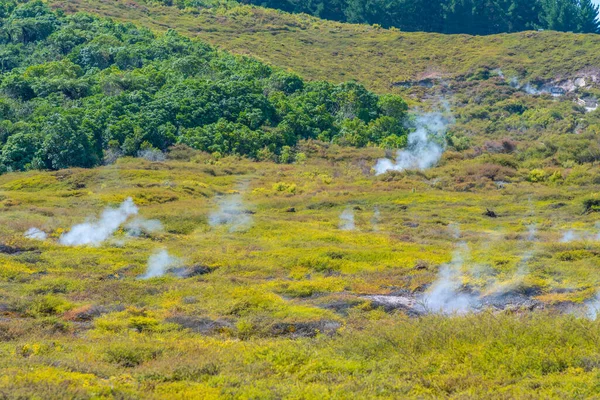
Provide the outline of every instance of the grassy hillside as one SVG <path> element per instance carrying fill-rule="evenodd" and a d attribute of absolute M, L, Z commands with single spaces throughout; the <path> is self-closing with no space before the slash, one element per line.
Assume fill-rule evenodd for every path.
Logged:
<path fill-rule="evenodd" d="M 304 15 L 294 15 L 272 10 L 247 6 L 195 10 L 151 5 L 134 0 L 83 0 L 63 1 L 51 0 L 48 2 L 69 12 L 86 11 L 125 21 L 135 21 L 156 30 L 176 29 L 181 33 L 197 37 L 231 51 L 254 56 L 278 66 L 292 69 L 307 78 L 330 80 L 336 82 L 357 79 L 371 89 L 381 92 L 396 90 L 391 87 L 392 82 L 420 79 L 431 77 L 455 78 L 475 75 L 479 69 L 501 68 L 507 77 L 516 76 L 526 81 L 551 80 L 585 73 L 590 75 L 599 73 L 589 67 L 600 65 L 600 36 L 552 32 L 528 32 L 480 37 L 463 35 L 444 35 L 425 33 L 404 33 L 363 25 L 353 25 L 320 20 Z"/>
<path fill-rule="evenodd" d="M 600 322 L 582 318 L 582 300 L 593 298 L 600 283 L 598 256 L 600 249 L 593 218 L 583 214 L 585 200 L 600 189 L 581 169 L 577 183 L 554 185 L 531 183 L 518 175 L 503 189 L 439 190 L 435 178 L 470 168 L 472 163 L 447 156 L 440 167 L 423 174 L 402 174 L 375 178 L 364 173 L 380 153 L 306 144 L 307 163 L 283 166 L 228 158 L 216 160 L 202 153 L 172 152 L 177 159 L 159 163 L 124 158 L 115 165 L 96 169 L 6 174 L 0 177 L 1 212 L 0 345 L 3 372 L 0 391 L 11 396 L 50 398 L 315 398 L 481 397 L 498 398 L 530 396 L 547 398 L 586 397 L 596 394 Z M 480 297 L 511 292 L 496 309 L 472 315 L 407 317 L 406 309 L 386 306 L 366 296 L 424 292 L 457 250 L 462 254 L 460 285 Z M 57 241 L 75 225 L 97 217 L 106 206 L 115 207 L 130 195 L 139 208 L 138 218 L 160 221 L 164 228 L 133 236 L 125 224 L 99 246 L 67 246 Z M 152 255 L 162 250 L 179 259 L 176 270 L 161 277 L 142 279 Z M 230 197 L 238 196 L 241 224 L 210 226 L 214 215 Z M 341 230 L 341 216 L 349 208 L 354 214 L 355 230 Z M 46 240 L 25 239 L 22 234 L 33 226 L 49 234 Z M 558 242 L 571 229 L 580 238 L 565 244 Z M 526 242 L 532 226 L 538 226 L 535 241 Z M 483 215 L 487 207 L 497 212 L 497 219 Z"/>
<path fill-rule="evenodd" d="M 62 22 L 46 45 L 18 40 L 4 47 L 17 65 L 2 73 L 2 122 L 3 158 L 28 163 L 0 177 L 0 398 L 304 399 L 491 398 L 593 398 L 599 395 L 600 349 L 600 197 L 600 113 L 578 103 L 579 97 L 600 95 L 593 84 L 558 97 L 509 83 L 512 76 L 537 83 L 586 75 L 588 85 L 600 58 L 598 37 L 539 31 L 482 38 L 394 32 L 360 25 L 344 25 L 252 7 L 188 10 L 151 6 L 134 1 L 49 1 L 68 12 L 87 11 L 163 31 L 171 28 L 235 52 L 253 55 L 276 65 L 271 69 L 247 57 L 234 57 L 173 34 L 156 37 L 137 28 L 79 16 Z M 216 147 L 241 137 L 239 124 L 226 138 L 212 130 L 196 132 L 199 151 L 172 140 L 162 146 L 141 146 L 149 124 L 163 117 L 184 121 L 208 107 L 225 114 L 225 105 L 245 97 L 237 92 L 198 105 L 206 86 L 184 96 L 192 81 L 177 81 L 183 70 L 158 52 L 187 46 L 213 61 L 197 78 L 196 84 L 228 85 L 239 90 L 244 75 L 253 86 L 252 99 L 275 101 L 287 113 L 297 93 L 269 93 L 280 66 L 303 74 L 305 78 L 345 81 L 354 77 L 378 92 L 399 91 L 412 103 L 443 112 L 410 111 L 411 136 L 426 132 L 422 152 L 410 147 L 395 160 L 433 158 L 429 168 L 373 173 L 383 156 L 392 164 L 393 152 L 375 147 L 356 147 L 298 137 L 280 150 L 278 164 L 251 152 L 220 151 Z M 95 131 L 100 139 L 121 127 L 125 133 L 108 142 L 106 166 L 36 171 L 26 137 L 46 136 L 38 150 L 59 155 L 67 165 L 83 153 L 70 136 L 85 138 Z M 348 138 L 367 129 L 336 103 L 329 118 L 316 118 L 319 102 L 298 121 L 341 123 Z M 61 113 L 76 115 L 91 110 L 98 118 L 47 124 L 46 119 Z M 434 86 L 391 87 L 393 81 L 446 78 Z M 350 86 L 321 84 L 354 101 L 362 91 Z M 31 21 L 12 18 L 7 32 L 26 33 Z M 157 81 L 171 96 L 156 97 L 152 108 L 145 107 Z M 260 122 L 255 138 L 275 133 L 276 126 Z M 116 65 L 113 61 L 136 61 L 118 53 L 132 48 L 140 63 Z M 57 48 L 72 45 L 73 54 L 58 63 Z M 89 89 L 89 97 L 73 97 L 72 87 Z M 105 65 L 88 65 L 94 49 Z M 121 150 L 134 138 L 138 146 L 128 153 Z M 204 64 L 191 59 L 184 71 Z M 138 125 L 124 124 L 130 116 Z M 247 112 L 225 116 L 243 118 Z"/>

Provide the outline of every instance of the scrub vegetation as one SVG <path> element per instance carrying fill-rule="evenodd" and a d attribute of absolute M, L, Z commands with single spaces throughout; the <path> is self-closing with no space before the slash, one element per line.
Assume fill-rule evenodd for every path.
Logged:
<path fill-rule="evenodd" d="M 0 176 L 2 254 L 0 344 L 3 374 L 0 386 L 4 394 L 49 398 L 66 397 L 298 398 L 463 396 L 490 397 L 587 397 L 596 394 L 599 322 L 586 318 L 584 301 L 593 299 L 600 284 L 596 214 L 584 214 L 585 206 L 598 190 L 597 169 L 588 164 L 560 171 L 564 179 L 532 183 L 530 170 L 512 170 L 502 188 L 474 172 L 489 169 L 492 155 L 462 160 L 447 151 L 439 166 L 423 173 L 392 173 L 373 178 L 368 169 L 383 150 L 360 150 L 308 142 L 302 145 L 307 161 L 286 166 L 232 157 L 219 158 L 181 147 L 173 148 L 165 162 L 123 158 L 107 167 L 41 172 L 11 173 Z M 520 308 L 453 316 L 431 314 L 414 318 L 371 301 L 365 296 L 424 291 L 436 278 L 438 268 L 450 260 L 460 239 L 472 249 L 464 262 L 461 286 L 472 291 L 488 290 L 490 282 L 528 296 L 541 305 L 533 312 Z M 138 217 L 160 221 L 164 228 L 132 237 L 125 226 L 97 246 L 72 247 L 60 244 L 58 239 L 73 226 L 99 214 L 106 206 L 116 206 L 129 196 L 139 208 Z M 238 194 L 248 223 L 238 229 L 210 223 L 210 216 L 220 208 L 219 198 Z M 162 276 L 142 280 L 150 256 L 165 249 L 189 272 L 168 271 Z M 340 230 L 340 217 L 349 207 L 355 213 L 353 230 Z M 46 241 L 27 239 L 22 235 L 33 226 L 48 234 Z M 529 250 L 528 274 L 515 282 L 515 275 Z M 526 243 L 530 224 L 538 226 L 536 242 Z M 579 239 L 559 244 L 566 231 L 575 230 Z M 456 240 L 451 226 L 460 226 L 461 238 Z M 498 218 L 483 215 L 492 208 Z"/>

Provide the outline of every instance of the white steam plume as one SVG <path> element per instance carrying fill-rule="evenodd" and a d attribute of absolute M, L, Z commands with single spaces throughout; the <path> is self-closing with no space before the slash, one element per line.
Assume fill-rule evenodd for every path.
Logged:
<path fill-rule="evenodd" d="M 522 84 L 518 81 L 520 80 L 516 77 L 512 77 L 509 82 L 510 86 L 518 90 L 520 90 L 530 95 L 535 96 L 551 93 L 553 97 L 560 97 L 563 93 L 558 86 L 559 91 L 555 92 L 551 86 L 545 85 L 539 88 L 535 87 L 529 82 Z"/>
<path fill-rule="evenodd" d="M 252 216 L 245 210 L 243 200 L 241 194 L 232 194 L 230 195 L 220 197 L 218 201 L 218 209 L 210 213 L 208 220 L 210 226 L 229 225 L 229 231 L 233 232 L 246 229 L 252 224 Z"/>
<path fill-rule="evenodd" d="M 127 198 L 117 209 L 109 208 L 105 209 L 99 220 L 80 224 L 73 226 L 69 232 L 62 235 L 59 240 L 60 244 L 73 246 L 86 245 L 98 245 L 112 236 L 113 234 L 130 216 L 138 213 L 138 209 L 131 198 Z"/>
<path fill-rule="evenodd" d="M 520 89 L 522 90 L 528 94 L 533 95 L 538 95 L 543 92 L 539 90 L 534 87 L 529 83 L 527 83 Z"/>
<path fill-rule="evenodd" d="M 355 222 L 354 213 L 353 209 L 349 208 L 345 209 L 340 215 L 339 228 L 341 230 L 347 231 L 351 231 L 355 230 Z"/>
<path fill-rule="evenodd" d="M 542 93 L 544 92 L 539 90 L 533 86 L 528 82 L 523 85 L 520 83 L 518 78 L 516 77 L 512 77 L 509 82 L 510 86 L 518 90 L 521 90 L 530 95 L 538 95 Z"/>
<path fill-rule="evenodd" d="M 536 224 L 532 224 L 527 226 L 528 233 L 527 240 L 531 242 L 536 241 L 537 235 L 537 226 Z"/>
<path fill-rule="evenodd" d="M 466 293 L 461 293 L 462 283 L 462 270 L 464 262 L 464 254 L 469 251 L 466 243 L 461 242 L 458 249 L 454 253 L 453 258 L 451 262 L 442 266 L 439 271 L 437 279 L 423 295 L 421 301 L 426 310 L 436 313 L 451 314 L 464 314 L 475 309 L 478 303 L 478 297 L 474 295 Z"/>
<path fill-rule="evenodd" d="M 478 297 L 472 294 L 461 292 L 462 284 L 462 270 L 465 262 L 465 258 L 469 253 L 469 248 L 466 242 L 461 241 L 454 253 L 451 262 L 441 266 L 436 280 L 422 296 L 420 301 L 427 311 L 446 314 L 464 314 L 475 309 L 479 303 Z M 460 231 L 457 225 L 453 224 L 449 226 L 451 234 L 457 239 L 460 237 Z"/>
<path fill-rule="evenodd" d="M 425 170 L 435 165 L 441 159 L 445 146 L 445 134 L 451 120 L 440 112 L 435 112 L 431 113 L 426 113 L 418 116 L 415 122 L 415 130 L 409 134 L 406 148 L 397 152 L 396 161 L 385 158 L 378 160 L 374 168 L 377 175 L 390 171 L 419 170 Z M 448 108 L 446 104 L 446 113 Z"/>
<path fill-rule="evenodd" d="M 172 256 L 165 250 L 161 250 L 150 256 L 148 260 L 146 273 L 138 278 L 141 279 L 148 279 L 162 276 L 166 273 L 169 268 L 173 267 L 178 266 L 181 262 L 179 258 Z"/>
<path fill-rule="evenodd" d="M 381 221 L 381 215 L 380 211 L 378 207 L 375 207 L 374 210 L 373 215 L 371 219 L 372 230 L 375 231 L 379 231 L 379 225 Z"/>
<path fill-rule="evenodd" d="M 127 223 L 125 227 L 129 236 L 138 237 L 143 233 L 148 234 L 160 231 L 164 228 L 162 224 L 159 220 L 149 220 L 139 217 Z"/>
<path fill-rule="evenodd" d="M 600 311 L 600 292 L 598 292 L 593 300 L 586 303 L 587 308 L 586 315 L 590 320 L 596 320 Z M 600 231 L 593 237 L 597 240 L 600 240 Z M 595 227 L 600 230 L 600 222 L 596 222 Z"/>
<path fill-rule="evenodd" d="M 33 227 L 33 228 L 28 229 L 24 234 L 25 237 L 29 239 L 38 240 L 43 240 L 47 239 L 47 233 L 37 228 Z"/>
<path fill-rule="evenodd" d="M 569 230 L 563 234 L 560 240 L 561 243 L 569 243 L 575 240 L 579 239 L 579 235 L 575 232 L 573 230 Z"/>
<path fill-rule="evenodd" d="M 512 279 L 512 285 L 515 286 L 523 282 L 529 273 L 529 263 L 533 255 L 533 250 L 525 252 L 519 263 L 517 270 Z"/>
<path fill-rule="evenodd" d="M 598 293 L 595 298 L 585 303 L 586 307 L 587 307 L 586 312 L 586 317 L 590 319 L 591 320 L 596 320 L 600 311 L 600 293 Z"/>
<path fill-rule="evenodd" d="M 527 249 L 519 261 L 517 269 L 510 280 L 501 283 L 497 282 L 494 284 L 489 293 L 501 294 L 510 292 L 516 288 L 522 283 L 529 273 L 529 264 L 534 255 L 537 238 L 537 225 L 533 223 L 527 226 L 527 241 L 533 243 L 533 248 Z"/>
<path fill-rule="evenodd" d="M 526 84 L 522 85 L 517 77 L 513 76 L 510 80 L 509 85 L 510 83 L 510 86 L 518 90 L 522 90 L 528 94 L 532 95 L 536 95 L 540 94 L 540 91 L 534 87 L 529 83 L 524 83 Z"/>

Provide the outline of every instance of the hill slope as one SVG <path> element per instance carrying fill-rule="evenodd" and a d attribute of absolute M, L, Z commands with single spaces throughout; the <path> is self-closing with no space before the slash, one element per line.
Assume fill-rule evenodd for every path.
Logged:
<path fill-rule="evenodd" d="M 526 32 L 482 37 L 463 35 L 447 35 L 424 33 L 405 33 L 361 25 L 345 24 L 321 20 L 304 15 L 294 15 L 264 8 L 245 6 L 198 10 L 148 5 L 135 0 L 81 0 L 65 1 L 49 0 L 50 4 L 70 12 L 86 11 L 124 21 L 134 21 L 156 30 L 176 29 L 181 33 L 197 37 L 231 51 L 254 56 L 278 66 L 292 69 L 307 78 L 330 80 L 336 82 L 356 79 L 372 89 L 381 92 L 398 90 L 390 86 L 394 82 L 435 77 L 451 79 L 475 75 L 479 69 L 501 68 L 507 76 L 516 76 L 525 81 L 547 81 L 580 75 L 596 75 L 598 71 L 588 70 L 589 66 L 600 65 L 600 36 L 552 32 Z"/>
<path fill-rule="evenodd" d="M 37 152 L 65 162 L 44 166 L 58 169 L 85 155 L 78 139 L 98 138 L 97 163 L 106 150 L 118 150 L 108 166 L 0 173 L 0 395 L 9 398 L 393 399 L 402 398 L 592 398 L 598 395 L 600 308 L 600 169 L 600 112 L 578 103 L 578 97 L 599 95 L 591 80 L 598 57 L 596 37 L 540 32 L 482 38 L 399 33 L 363 26 L 343 25 L 256 8 L 211 9 L 200 12 L 145 6 L 134 1 L 52 1 L 70 11 L 86 10 L 162 30 L 171 27 L 235 51 L 252 54 L 315 78 L 344 80 L 355 77 L 379 91 L 402 91 L 417 105 L 444 96 L 451 107 L 442 113 L 413 111 L 410 116 L 417 145 L 397 153 L 397 166 L 410 160 L 412 168 L 374 175 L 374 167 L 392 163 L 393 154 L 381 148 L 342 146 L 326 136 L 290 142 L 279 154 L 279 163 L 246 159 L 257 154 L 216 148 L 241 138 L 263 139 L 277 131 L 279 118 L 268 123 L 237 105 L 276 104 L 288 115 L 297 96 L 316 106 L 295 114 L 300 122 L 346 124 L 355 119 L 327 95 L 335 93 L 345 100 L 367 99 L 374 116 L 385 109 L 379 100 L 393 98 L 404 118 L 405 106 L 397 96 L 370 95 L 356 85 L 306 84 L 314 92 L 271 93 L 278 71 L 247 57 L 235 57 L 173 33 L 155 36 L 144 30 L 82 15 L 63 18 L 52 39 L 4 45 L 17 65 L 2 74 L 1 140 L 10 140 L 1 153 L 20 163 L 34 154 L 24 137 L 43 139 Z M 508 82 L 513 73 L 523 80 L 559 80 L 573 91 L 558 97 Z M 187 125 L 208 109 L 219 119 L 240 119 L 225 133 Z M 27 14 L 2 25 L 11 35 L 28 32 Z M 190 129 L 198 150 L 172 143 Z M 391 88 L 390 81 L 445 77 L 446 81 L 408 82 Z M 349 135 L 365 130 L 365 121 L 343 126 Z M 587 73 L 586 88 L 575 86 L 574 76 Z M 54 18 L 34 10 L 40 26 Z M 257 120 L 256 134 L 241 135 Z M 67 58 L 56 54 L 57 49 L 70 46 Z M 284 73 L 291 83 L 301 84 L 299 77 Z M 429 163 L 419 164 L 427 151 Z"/>

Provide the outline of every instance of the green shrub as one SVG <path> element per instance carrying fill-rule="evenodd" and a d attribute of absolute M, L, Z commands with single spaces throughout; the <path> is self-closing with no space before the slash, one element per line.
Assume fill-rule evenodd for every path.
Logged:
<path fill-rule="evenodd" d="M 592 198 L 591 199 L 587 199 L 583 201 L 584 212 L 587 213 L 596 212 L 600 212 L 600 199 Z"/>
<path fill-rule="evenodd" d="M 37 297 L 28 308 L 28 313 L 35 316 L 39 315 L 42 316 L 50 316 L 64 313 L 66 311 L 73 307 L 71 304 L 65 300 L 59 297 L 51 295 L 47 295 L 42 297 Z"/>
<path fill-rule="evenodd" d="M 104 354 L 106 361 L 123 367 L 130 368 L 135 367 L 143 363 L 157 358 L 162 352 L 160 349 L 155 348 L 148 346 L 118 344 L 112 346 L 106 350 Z"/>
<path fill-rule="evenodd" d="M 534 169 L 529 172 L 528 179 L 531 182 L 542 182 L 546 181 L 547 177 L 547 175 L 545 171 L 541 169 Z"/>

